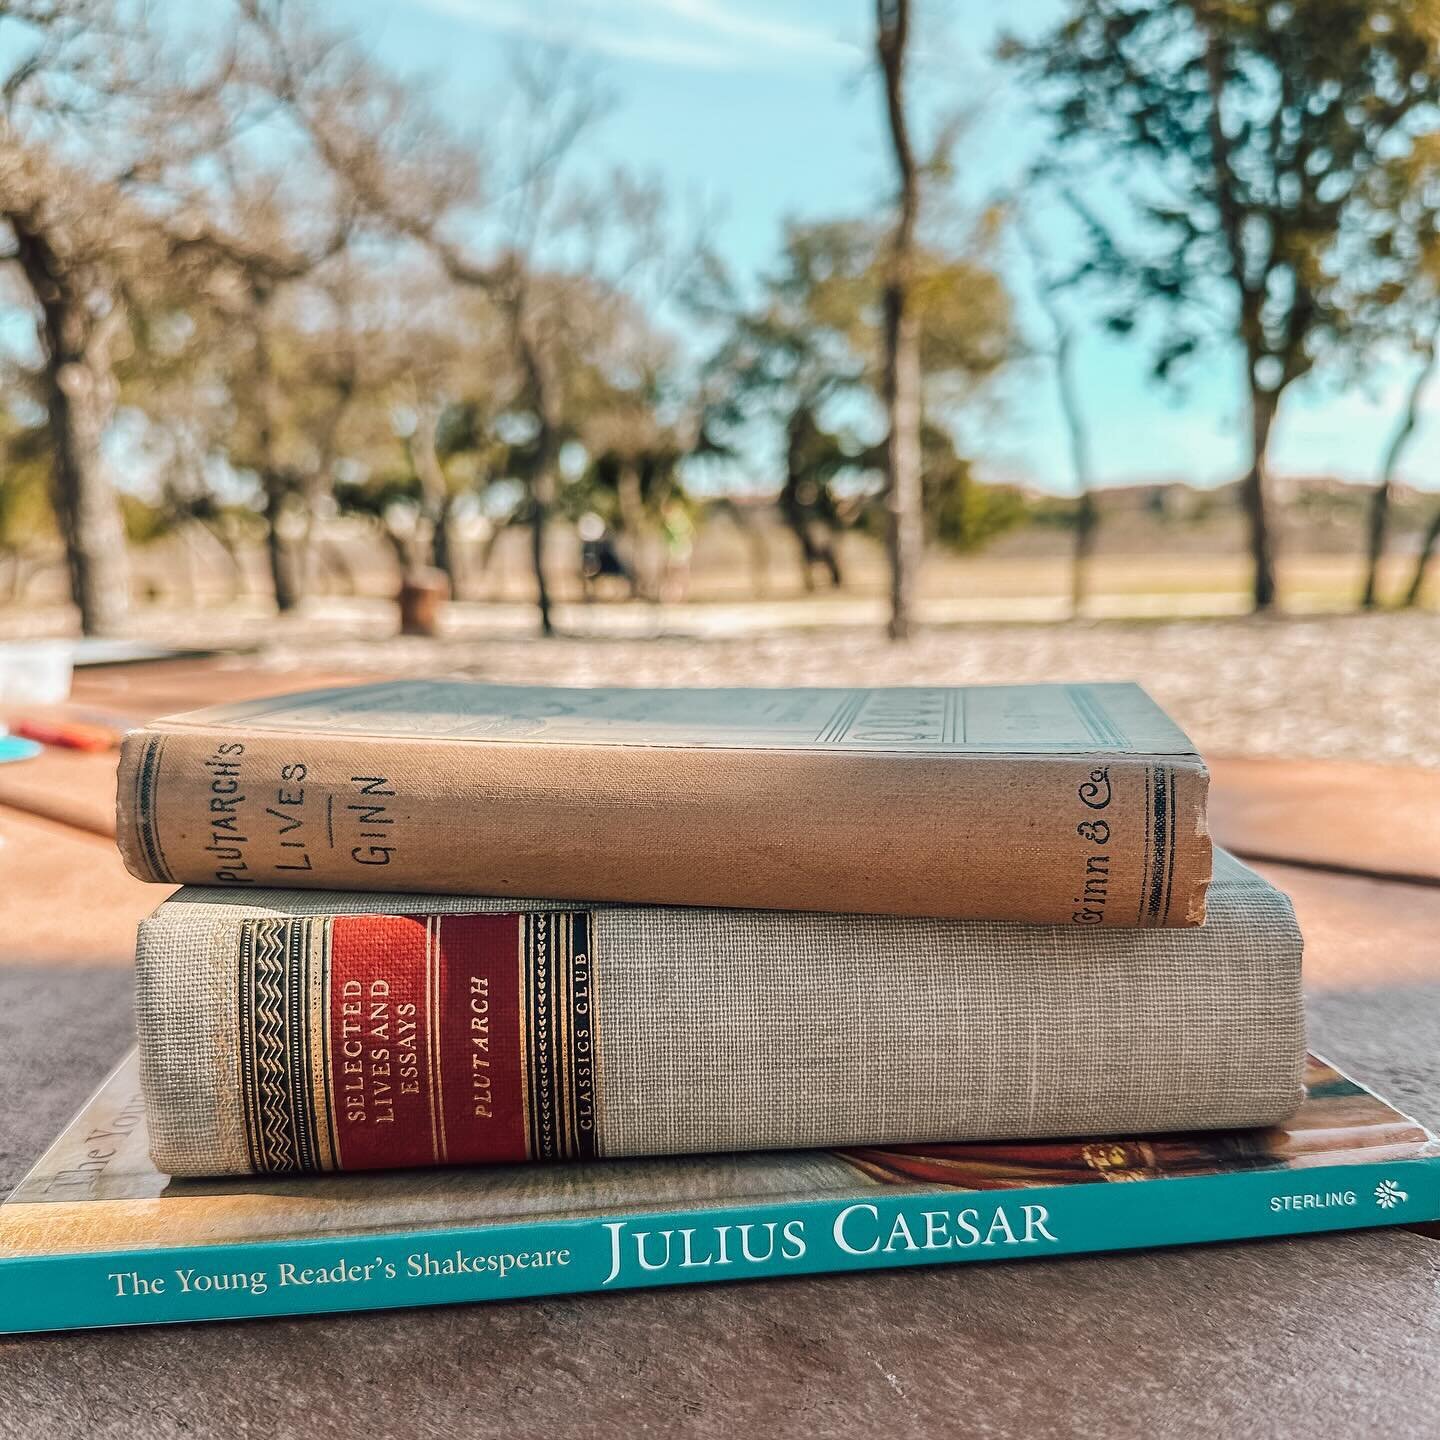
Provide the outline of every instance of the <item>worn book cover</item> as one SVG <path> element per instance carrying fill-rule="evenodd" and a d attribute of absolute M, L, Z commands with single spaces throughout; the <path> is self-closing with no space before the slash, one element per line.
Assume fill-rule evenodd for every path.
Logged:
<path fill-rule="evenodd" d="M 501 686 L 438 680 L 359 686 L 223 706 L 152 723 L 124 740 L 118 788 L 118 838 L 129 869 L 143 879 L 251 889 L 269 887 L 425 892 L 1001 919 L 1101 928 L 1193 926 L 1202 922 L 1210 870 L 1205 768 L 1189 739 L 1135 684 L 1095 684 L 887 689 L 579 689 Z"/>
<path fill-rule="evenodd" d="M 1426 1130 L 1318 1059 L 1307 1065 L 1307 1100 L 1286 1126 L 1266 1130 L 985 1144 L 938 1144 L 569 1164 L 378 1172 L 361 1175 L 199 1181 L 171 1179 L 151 1166 L 136 1060 L 132 1054 L 0 1208 L 0 1330 L 17 1331 L 355 1310 L 974 1260 L 1018 1259 L 1430 1221 L 1440 1218 L 1440 1148 Z"/>
<path fill-rule="evenodd" d="M 1194 931 L 1008 925 L 995 922 L 519 901 L 515 899 L 184 888 L 142 925 L 137 948 L 137 1019 L 156 1162 L 172 1173 L 286 1172 L 897 1142 L 1232 1127 L 1277 1122 L 1297 1107 L 1304 1050 L 1300 937 L 1287 896 L 1222 851 L 1217 853 L 1208 924 Z"/>

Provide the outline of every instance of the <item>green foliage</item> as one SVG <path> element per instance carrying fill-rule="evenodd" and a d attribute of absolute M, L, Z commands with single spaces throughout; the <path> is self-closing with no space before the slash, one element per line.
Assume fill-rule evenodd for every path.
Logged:
<path fill-rule="evenodd" d="M 1052 530 L 1072 531 L 1078 527 L 1081 506 L 1077 497 L 1043 495 L 1029 501 L 1026 507 L 1026 522 L 1036 527 Z"/>
<path fill-rule="evenodd" d="M 1001 52 L 1022 66 L 1069 157 L 1066 170 L 1112 181 L 1138 214 L 1148 243 L 1124 250 L 1090 204 L 1072 195 L 1092 242 L 1083 272 L 1105 278 L 1112 330 L 1130 331 L 1148 307 L 1163 310 L 1166 324 L 1155 351 L 1156 371 L 1167 376 L 1216 336 L 1216 307 L 1223 317 L 1219 332 L 1240 339 L 1256 391 L 1272 396 L 1331 356 L 1374 339 L 1371 327 L 1360 325 L 1358 294 L 1384 278 L 1379 258 L 1394 250 L 1395 208 L 1377 203 L 1382 175 L 1398 172 L 1434 121 L 1440 98 L 1440 25 L 1434 0 L 1073 0 L 1064 21 L 1034 45 L 1008 41 Z"/>
<path fill-rule="evenodd" d="M 755 308 L 710 306 L 728 322 L 725 337 L 708 364 L 706 387 L 709 400 L 702 434 L 716 447 L 735 444 L 757 421 L 778 431 L 784 448 L 780 506 L 792 526 L 840 529 L 857 522 L 878 535 L 885 528 L 877 497 L 881 455 L 853 432 L 853 418 L 874 411 L 881 381 L 881 303 L 886 271 L 886 229 L 870 221 L 846 220 L 790 226 L 778 268 L 766 279 L 761 303 Z M 1008 291 L 987 258 L 993 229 L 988 216 L 968 250 L 919 247 L 912 291 L 920 328 L 921 365 L 926 405 L 932 416 L 963 405 L 1010 359 L 1017 346 Z M 963 548 L 977 544 L 1008 523 L 966 479 L 947 432 L 927 424 L 927 507 L 933 536 Z"/>
<path fill-rule="evenodd" d="M 340 513 L 382 521 L 397 511 L 417 512 L 423 499 L 418 479 L 411 473 L 393 471 L 372 475 L 362 481 L 340 480 L 334 486 L 334 497 Z"/>
<path fill-rule="evenodd" d="M 819 410 L 836 397 L 875 389 L 879 383 L 881 300 L 885 278 L 885 229 L 868 221 L 848 220 L 789 226 L 779 268 L 765 279 L 762 303 L 752 310 L 734 306 L 725 316 L 729 330 L 708 367 L 712 379 L 721 379 L 711 414 L 722 430 L 761 411 L 786 418 L 802 409 Z M 971 393 L 995 374 L 1015 352 L 1015 339 L 1009 294 L 982 247 L 967 252 L 920 247 L 914 270 L 913 295 L 921 329 L 921 360 L 927 385 L 954 383 Z M 988 225 L 981 230 L 987 246 L 991 237 Z"/>
<path fill-rule="evenodd" d="M 16 554 L 53 539 L 56 530 L 49 492 L 50 449 L 45 426 L 26 426 L 8 410 L 0 409 L 0 553 Z"/>
<path fill-rule="evenodd" d="M 127 541 L 132 545 L 146 546 L 163 539 L 173 532 L 175 525 L 174 513 L 135 494 L 123 491 L 119 497 L 122 517 Z"/>
<path fill-rule="evenodd" d="M 922 489 L 926 540 L 959 553 L 976 553 L 1000 535 L 1034 521 L 1048 503 L 1074 508 L 1074 502 L 1064 501 L 1030 503 L 1017 487 L 987 484 L 976 479 L 971 461 L 958 453 L 948 431 L 927 423 L 922 429 Z M 866 494 L 858 516 L 860 528 L 878 540 L 885 536 L 887 519 L 878 477 L 879 449 L 863 457 L 876 474 L 876 484 Z"/>
<path fill-rule="evenodd" d="M 587 512 L 597 513 L 615 528 L 624 529 L 641 519 L 656 522 L 673 500 L 685 504 L 687 499 L 679 470 L 686 453 L 678 444 L 656 446 L 631 457 L 608 451 L 593 456 L 581 475 L 562 490 L 562 510 L 573 519 Z"/>
<path fill-rule="evenodd" d="M 1420 136 L 1409 149 L 1392 157 L 1370 176 L 1356 203 L 1375 219 L 1352 236 L 1342 254 L 1357 314 L 1357 324 L 1380 336 L 1400 336 L 1422 361 L 1433 352 L 1440 316 L 1440 131 Z"/>
<path fill-rule="evenodd" d="M 923 476 L 927 534 L 946 548 L 967 554 L 978 551 L 998 536 L 1027 522 L 1029 513 L 1025 499 L 1015 487 L 987 485 L 975 480 L 969 461 L 958 460 L 954 467 L 945 471 L 927 473 Z"/>

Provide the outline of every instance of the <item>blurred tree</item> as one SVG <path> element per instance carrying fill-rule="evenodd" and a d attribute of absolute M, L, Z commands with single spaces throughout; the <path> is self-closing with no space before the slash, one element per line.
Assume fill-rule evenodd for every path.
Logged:
<path fill-rule="evenodd" d="M 466 582 L 455 512 L 467 496 L 480 497 L 525 464 L 519 448 L 505 443 L 497 434 L 497 401 L 513 389 L 506 380 L 506 350 L 489 307 L 455 290 L 431 265 L 407 266 L 391 260 L 382 271 L 366 275 L 362 292 L 363 315 L 352 306 L 348 321 L 359 342 L 355 402 L 347 410 L 338 432 L 343 476 L 335 490 L 341 510 L 379 523 L 407 579 L 432 566 L 446 575 L 452 594 L 460 594 Z"/>
<path fill-rule="evenodd" d="M 1051 332 L 1049 355 L 1054 368 L 1057 394 L 1069 441 L 1072 475 L 1078 496 L 1074 513 L 1071 573 L 1071 615 L 1076 618 L 1082 614 L 1087 593 L 1088 565 L 1093 550 L 1099 517 L 1094 491 L 1089 432 L 1080 402 L 1075 369 L 1075 329 L 1061 298 L 1065 285 L 1064 279 L 1053 273 L 1022 204 L 1016 208 L 1016 228 L 1034 271 L 1037 297 Z"/>
<path fill-rule="evenodd" d="M 219 325 L 204 301 L 198 301 L 172 267 L 131 312 L 132 347 L 117 368 L 119 422 L 125 427 L 128 457 L 146 492 L 153 526 L 182 545 L 188 562 L 196 549 L 208 550 L 208 559 L 193 562 L 213 565 L 217 559 L 228 574 L 230 599 L 238 599 L 246 586 L 242 550 L 265 537 L 263 524 L 227 474 L 221 437 L 230 422 L 229 395 L 217 381 L 216 356 L 223 352 Z M 127 534 L 134 540 L 133 507 L 126 511 Z"/>
<path fill-rule="evenodd" d="M 883 381 L 881 390 L 886 428 L 884 463 L 888 520 L 887 542 L 891 578 L 890 638 L 907 639 L 914 624 L 914 594 L 923 553 L 923 504 L 921 462 L 921 370 L 919 328 L 912 299 L 920 205 L 920 168 L 912 143 L 906 107 L 906 72 L 911 20 L 910 0 L 876 0 L 876 55 L 883 82 L 887 121 L 897 178 L 894 224 L 886 251 L 883 291 Z"/>
<path fill-rule="evenodd" d="M 71 592 L 85 634 L 111 633 L 123 624 L 128 600 L 128 575 L 120 513 L 100 445 L 113 405 L 112 350 L 124 339 L 126 282 L 143 273 L 143 236 L 111 173 L 78 162 L 88 148 L 73 140 L 74 126 L 111 124 L 132 87 L 135 37 L 124 15 L 107 0 L 0 0 L 0 219 L 9 238 L 8 259 L 35 312 L 42 394 L 50 433 L 51 495 L 67 555 Z"/>
<path fill-rule="evenodd" d="M 443 413 L 466 393 L 455 372 L 463 357 L 489 367 L 495 326 L 481 323 L 428 258 L 397 254 L 392 232 L 377 225 L 373 196 L 398 194 L 406 184 L 438 206 L 474 192 L 476 167 L 401 83 L 377 71 L 348 39 L 318 25 L 314 6 L 294 0 L 237 0 L 236 65 L 211 108 L 210 164 L 164 172 L 173 214 L 167 229 L 175 254 L 192 271 L 192 290 L 219 324 L 197 347 L 226 403 L 215 440 L 230 468 L 256 476 L 262 491 L 272 583 L 280 610 L 296 607 L 312 583 L 318 564 L 339 558 L 317 541 L 341 480 L 353 514 L 370 482 L 381 495 L 404 483 L 415 489 L 414 545 L 406 550 L 408 571 L 432 560 L 451 573 L 456 567 L 451 521 L 454 501 L 464 485 L 451 477 L 436 442 Z"/>
<path fill-rule="evenodd" d="M 683 425 L 664 423 L 645 395 L 621 394 L 582 424 L 579 439 L 590 459 L 582 484 L 572 487 L 566 508 L 577 517 L 586 512 L 597 514 L 627 539 L 629 565 L 637 593 L 646 598 L 660 600 L 664 579 L 664 557 L 654 555 L 657 542 L 663 546 L 667 532 L 667 515 L 674 515 L 673 506 L 688 504 L 680 468 L 692 449 L 692 439 Z"/>
<path fill-rule="evenodd" d="M 1348 271 L 1356 277 L 1356 308 L 1362 322 L 1383 338 L 1397 337 L 1415 365 L 1402 410 L 1384 454 L 1379 479 L 1371 497 L 1366 526 L 1367 566 L 1360 604 L 1369 610 L 1380 603 L 1379 574 L 1393 502 L 1397 469 L 1420 424 L 1422 399 L 1435 374 L 1440 346 L 1440 133 L 1421 136 L 1411 148 L 1391 158 L 1368 177 L 1361 198 L 1379 220 L 1364 229 L 1346 259 Z M 1433 42 L 1440 47 L 1440 4 L 1418 13 L 1430 16 Z M 1429 550 L 1422 545 L 1419 582 L 1411 586 L 1412 603 L 1418 597 Z"/>
<path fill-rule="evenodd" d="M 0 210 L 14 239 L 12 258 L 36 303 L 54 455 L 56 509 L 69 553 L 75 598 L 87 632 L 113 628 L 124 614 L 125 553 L 119 508 L 103 464 L 102 443 L 128 366 L 129 401 L 145 412 L 162 388 L 172 405 L 185 390 L 202 409 L 207 398 L 193 376 L 151 374 L 132 361 L 140 327 L 186 319 L 197 339 L 189 351 L 212 379 L 225 372 L 234 431 L 250 427 L 248 440 L 230 437 L 264 487 L 275 595 L 282 609 L 295 605 L 304 589 L 303 556 L 289 541 L 303 538 L 320 464 L 296 465 L 296 454 L 323 451 L 333 416 L 304 416 L 300 434 L 280 435 L 282 409 L 298 410 L 301 396 L 286 392 L 272 333 L 283 292 L 345 246 L 349 227 L 324 170 L 277 123 L 284 76 L 244 25 L 201 24 L 171 56 L 159 43 L 160 26 L 147 7 L 116 0 L 0 0 L 0 20 L 17 20 L 29 41 L 13 48 L 0 141 Z"/>
<path fill-rule="evenodd" d="M 1000 52 L 1023 66 L 1073 163 L 1087 165 L 1088 201 L 1078 207 L 1090 233 L 1090 268 L 1114 286 L 1110 324 L 1122 332 L 1135 327 L 1142 309 L 1162 307 L 1169 322 L 1156 355 L 1156 372 L 1165 377 L 1218 332 L 1237 342 L 1244 357 L 1250 412 L 1250 461 L 1243 488 L 1250 524 L 1255 606 L 1264 610 L 1275 602 L 1273 543 L 1266 479 L 1271 434 L 1283 394 L 1328 355 L 1364 343 L 1335 260 L 1356 223 L 1389 223 L 1362 200 L 1366 178 L 1430 127 L 1440 94 L 1440 49 L 1435 43 L 1430 0 L 1073 0 L 1066 19 L 1035 43 L 1007 41 Z M 1097 193 L 1102 177 L 1112 178 L 1141 218 L 1147 254 L 1123 248 L 1103 221 Z"/>
<path fill-rule="evenodd" d="M 1436 508 L 1422 538 L 1410 584 L 1403 599 L 1404 606 L 1411 609 L 1420 603 L 1436 549 L 1440 544 L 1440 508 Z"/>
<path fill-rule="evenodd" d="M 591 185 L 574 174 L 576 159 L 609 105 L 591 73 L 570 54 L 552 48 L 515 50 L 511 76 L 512 120 L 492 137 L 491 203 L 486 204 L 476 142 L 460 139 L 411 92 L 379 75 L 347 46 L 343 69 L 330 57 L 338 51 L 334 36 L 285 29 L 261 0 L 242 0 L 254 24 L 267 38 L 286 76 L 285 98 L 315 138 L 333 173 L 369 218 L 433 252 L 456 286 L 481 296 L 492 306 L 507 337 L 515 392 L 505 410 L 525 428 L 527 517 L 542 633 L 555 633 L 546 563 L 546 526 L 560 494 L 560 451 L 579 418 L 568 406 L 591 372 L 590 359 L 631 309 L 643 275 L 653 279 L 673 257 L 664 235 L 658 190 L 619 172 Z M 338 83 L 321 83 L 327 73 L 338 74 Z"/>
<path fill-rule="evenodd" d="M 722 328 L 719 345 L 703 367 L 701 447 L 731 459 L 743 451 L 757 419 L 777 429 L 783 438 L 783 474 L 779 502 L 781 514 L 799 543 L 804 585 L 813 589 L 815 567 L 820 566 L 837 587 L 843 578 L 836 547 L 839 532 L 853 517 L 834 489 L 836 479 L 855 472 L 854 447 L 820 418 L 835 403 L 863 393 L 868 371 L 866 357 L 856 351 L 857 309 L 874 291 L 858 277 L 874 270 L 875 238 L 870 228 L 854 221 L 788 227 L 779 269 L 764 279 L 762 301 L 755 307 L 744 306 L 728 276 L 716 265 L 690 293 L 692 307 L 702 319 Z"/>
<path fill-rule="evenodd" d="M 821 567 L 834 587 L 842 586 L 843 578 L 838 556 L 838 537 L 859 516 L 860 504 L 856 497 L 842 498 L 835 483 L 862 470 L 862 462 L 852 442 L 838 431 L 824 427 L 813 408 L 803 406 L 792 413 L 784 426 L 785 472 L 779 499 L 780 512 L 801 545 L 802 578 L 807 590 L 813 588 L 815 567 Z"/>
<path fill-rule="evenodd" d="M 0 587 L 0 599 L 13 602 L 23 593 L 29 574 L 40 564 L 41 546 L 53 536 L 53 514 L 46 491 L 52 466 L 48 428 L 42 423 L 28 422 L 16 413 L 14 390 L 0 391 L 4 398 L 0 410 L 0 559 L 5 562 L 4 580 Z"/>
<path fill-rule="evenodd" d="M 505 365 L 498 360 L 490 367 L 461 360 L 461 399 L 445 407 L 437 418 L 435 449 L 452 497 L 471 495 L 486 534 L 477 570 L 488 573 L 494 552 L 507 529 L 524 519 L 529 460 L 524 443 L 514 443 L 501 402 L 515 390 L 513 384 L 501 380 L 494 388 L 474 382 L 505 375 Z M 452 589 L 460 584 L 460 576 L 451 570 Z"/>
<path fill-rule="evenodd" d="M 110 634 L 123 625 L 127 608 L 128 574 L 119 511 L 102 452 L 102 440 L 114 406 L 113 351 L 124 340 L 125 300 L 114 270 L 135 258 L 113 227 L 120 198 L 51 160 L 39 165 L 33 149 L 0 157 L 4 211 L 13 243 L 11 255 L 37 305 L 44 396 L 51 434 L 52 498 L 66 548 L 72 596 L 85 634 Z"/>
<path fill-rule="evenodd" d="M 837 221 L 788 227 L 780 266 L 764 280 L 763 298 L 755 308 L 742 306 L 722 274 L 693 297 L 701 316 L 725 326 L 720 344 L 705 366 L 702 443 L 736 454 L 743 450 L 757 420 L 776 428 L 782 437 L 783 472 L 780 511 L 799 541 L 807 589 L 818 565 L 839 585 L 842 574 L 835 542 L 842 531 L 869 516 L 877 499 L 868 482 L 885 473 L 885 441 L 869 446 L 853 432 L 871 405 L 880 405 L 884 387 L 883 300 L 888 263 L 886 230 L 867 221 Z M 962 245 L 948 251 L 921 243 L 911 258 L 909 300 L 915 322 L 921 385 L 921 524 L 943 507 L 934 488 L 941 476 L 961 474 L 945 461 L 926 477 L 926 466 L 942 453 L 931 441 L 943 433 L 951 456 L 954 441 L 937 421 L 964 408 L 1012 356 L 1015 342 L 1009 295 L 989 259 L 996 218 L 987 214 Z M 886 517 L 880 537 L 890 534 L 886 482 L 877 498 Z"/>
<path fill-rule="evenodd" d="M 926 423 L 922 431 L 925 524 L 927 535 L 946 548 L 963 553 L 976 552 L 997 536 L 1023 523 L 1029 517 L 1024 497 L 1013 487 L 982 484 L 975 478 L 971 462 L 957 451 L 952 434 L 943 428 Z"/>
<path fill-rule="evenodd" d="M 1379 575 L 1394 493 L 1396 475 L 1399 463 L 1418 427 L 1422 399 L 1435 373 L 1440 353 L 1440 305 L 1437 305 L 1430 332 L 1416 339 L 1417 367 L 1411 379 L 1402 413 L 1385 451 L 1379 481 L 1372 495 L 1367 517 L 1367 553 L 1366 574 L 1361 597 L 1361 608 L 1374 609 L 1379 603 Z M 1413 592 L 1418 598 L 1418 587 Z"/>
<path fill-rule="evenodd" d="M 188 211 L 174 247 L 194 271 L 202 309 L 195 331 L 197 359 L 226 398 L 213 439 L 232 468 L 254 475 L 261 486 L 268 562 L 276 606 L 283 614 L 299 607 L 309 587 L 309 543 L 316 505 L 333 480 L 340 424 L 358 395 L 361 339 L 349 325 L 347 277 L 343 265 L 324 278 L 321 267 L 344 248 L 347 231 L 343 218 L 332 233 L 309 242 L 289 234 L 295 209 L 264 180 L 241 184 L 203 217 Z"/>
<path fill-rule="evenodd" d="M 567 441 L 574 441 L 586 462 L 565 486 L 561 507 L 573 522 L 594 515 L 622 537 L 635 594 L 659 600 L 666 568 L 658 551 L 668 549 L 666 515 L 686 503 L 681 468 L 696 446 L 698 426 L 689 387 L 681 383 L 677 349 L 670 337 L 653 326 L 644 308 L 625 296 L 598 291 L 593 281 L 579 287 L 581 304 L 593 307 L 581 330 L 583 344 L 563 368 Z"/>
<path fill-rule="evenodd" d="M 998 536 L 1032 518 L 1030 509 L 1021 493 L 1013 487 L 983 484 L 976 479 L 971 461 L 958 451 L 952 432 L 927 420 L 922 425 L 921 437 L 923 521 L 926 539 L 958 553 L 974 553 Z M 860 512 L 863 528 L 883 539 L 890 520 L 882 505 L 869 504 Z M 884 457 L 883 445 L 869 448 L 856 457 L 858 463 L 880 473 Z"/>

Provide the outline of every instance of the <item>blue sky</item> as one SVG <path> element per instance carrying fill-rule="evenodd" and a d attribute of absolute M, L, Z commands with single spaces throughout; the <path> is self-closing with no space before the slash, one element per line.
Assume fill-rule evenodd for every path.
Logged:
<path fill-rule="evenodd" d="M 404 73 L 427 76 L 433 93 L 461 124 L 483 127 L 502 84 L 508 46 L 527 39 L 559 39 L 594 56 L 619 104 L 596 140 L 598 164 L 618 161 L 661 178 L 680 202 L 718 213 L 713 242 L 740 275 L 753 276 L 773 260 L 786 217 L 811 218 L 863 214 L 884 203 L 889 182 L 879 97 L 867 68 L 872 5 L 865 0 L 522 0 L 327 0 L 331 9 L 381 60 Z M 1241 469 L 1245 421 L 1238 359 L 1220 351 L 1195 368 L 1181 397 L 1150 382 L 1143 345 L 1100 335 L 1078 310 L 1083 332 L 1078 368 L 1101 483 L 1168 477 L 1206 484 L 1233 478 Z M 917 100 L 922 114 L 963 102 L 978 115 L 964 147 L 963 196 L 978 203 L 1015 183 L 1043 143 L 1043 132 L 1008 77 L 988 57 L 996 36 L 1005 25 L 1039 26 L 1060 10 L 1060 1 L 921 0 Z M 1276 471 L 1372 479 L 1403 395 L 1408 372 L 1398 364 L 1372 366 L 1363 383 L 1321 380 L 1286 397 L 1274 456 Z M 1063 432 L 1048 369 L 1034 361 L 1018 370 L 965 437 L 990 474 L 1064 490 L 1070 486 Z M 1403 470 L 1414 483 L 1440 487 L 1440 390 L 1437 384 Z M 1016 253 L 1005 262 L 1025 328 L 1038 339 L 1045 333 L 1029 295 L 1029 265 Z"/>

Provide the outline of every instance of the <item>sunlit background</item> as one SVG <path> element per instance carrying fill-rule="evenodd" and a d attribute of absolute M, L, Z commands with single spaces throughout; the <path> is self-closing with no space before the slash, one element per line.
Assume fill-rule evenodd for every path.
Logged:
<path fill-rule="evenodd" d="M 1428 708 L 1422 656 L 1438 590 L 1426 567 L 1440 527 L 1440 384 L 1431 385 L 1440 297 L 1437 19 L 1433 4 L 1139 3 L 722 4 L 718 1 L 244 0 L 204 7 L 116 0 L 10 0 L 1 6 L 0 637 L 103 635 L 167 647 L 247 647 L 257 664 L 525 674 L 554 664 L 577 679 L 1006 678 L 1137 674 L 1226 747 L 1349 753 L 1334 677 L 1407 714 Z M 914 235 L 901 247 L 902 175 L 880 43 L 903 24 L 896 96 L 913 170 Z M 1402 722 L 1388 758 L 1435 759 L 1420 720 Z M 913 353 L 916 404 L 888 400 Z M 892 346 L 886 304 L 899 295 L 905 334 Z"/>

